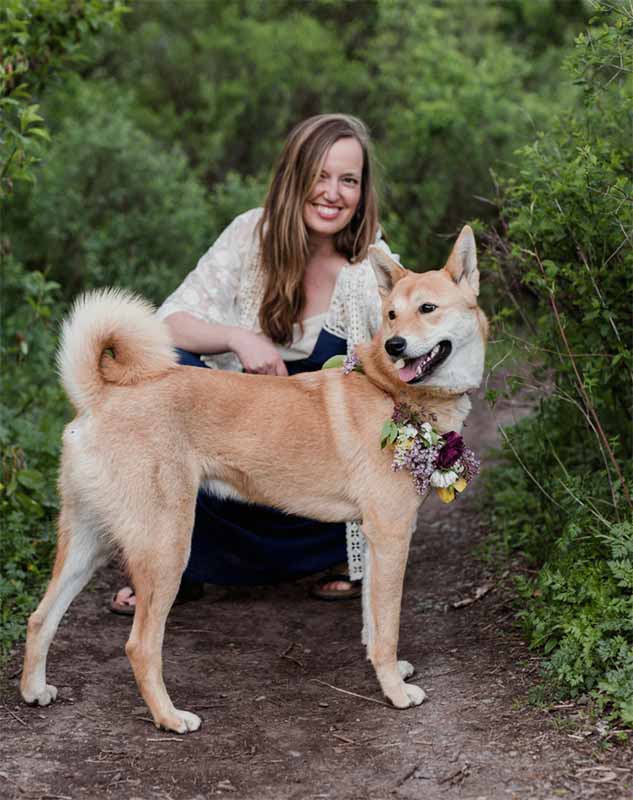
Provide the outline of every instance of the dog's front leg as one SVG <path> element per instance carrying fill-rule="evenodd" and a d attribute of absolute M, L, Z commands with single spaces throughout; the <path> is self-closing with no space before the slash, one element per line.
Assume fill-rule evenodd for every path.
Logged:
<path fill-rule="evenodd" d="M 412 666 L 406 662 L 397 660 L 400 614 L 404 577 L 413 525 L 394 525 L 375 519 L 365 522 L 364 528 L 367 541 L 367 560 L 363 604 L 364 602 L 365 625 L 364 636 L 367 647 L 368 656 L 372 663 L 384 695 L 398 708 L 405 708 L 422 703 L 426 696 L 421 688 L 404 682 L 403 678 L 409 677 L 413 672 Z"/>

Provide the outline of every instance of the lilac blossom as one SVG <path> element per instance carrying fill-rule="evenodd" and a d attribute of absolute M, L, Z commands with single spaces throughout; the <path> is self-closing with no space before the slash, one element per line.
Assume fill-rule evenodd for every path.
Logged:
<path fill-rule="evenodd" d="M 420 494 L 424 494 L 430 485 L 443 486 L 452 486 L 459 478 L 469 482 L 479 472 L 480 462 L 471 449 L 465 447 L 462 437 L 453 431 L 441 435 L 430 426 L 420 415 L 404 404 L 396 404 L 391 418 L 398 428 L 397 437 L 393 440 L 394 452 L 392 467 L 395 472 L 405 469 L 411 472 L 416 490 Z"/>
<path fill-rule="evenodd" d="M 345 358 L 343 365 L 343 374 L 347 375 L 353 371 L 357 367 L 361 364 L 360 360 L 355 351 L 351 351 Z"/>

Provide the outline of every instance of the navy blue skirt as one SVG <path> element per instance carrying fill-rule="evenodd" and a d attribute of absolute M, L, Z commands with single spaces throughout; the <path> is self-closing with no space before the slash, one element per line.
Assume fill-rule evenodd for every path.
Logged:
<path fill-rule="evenodd" d="M 269 507 L 224 499 L 199 491 L 197 501 L 190 559 L 183 575 L 184 579 L 222 585 L 249 585 L 268 584 L 297 578 L 326 569 L 346 559 L 345 523 L 326 523 L 281 512 Z M 325 361 L 332 356 L 346 353 L 346 340 L 322 330 L 311 355 L 306 359 L 286 362 L 289 374 L 319 370 Z M 179 360 L 182 365 L 206 367 L 198 355 L 178 350 Z"/>

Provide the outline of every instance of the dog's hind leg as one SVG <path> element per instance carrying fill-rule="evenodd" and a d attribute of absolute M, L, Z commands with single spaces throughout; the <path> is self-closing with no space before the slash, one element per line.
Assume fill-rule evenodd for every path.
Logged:
<path fill-rule="evenodd" d="M 133 626 L 126 649 L 140 691 L 152 714 L 156 726 L 182 734 L 199 729 L 201 721 L 197 715 L 175 708 L 168 694 L 163 680 L 162 667 L 162 649 L 166 619 L 176 596 L 183 571 L 188 560 L 193 522 L 193 503 L 190 513 L 179 511 L 168 514 L 171 525 L 164 519 L 155 528 L 145 550 L 136 549 L 133 556 L 127 553 L 128 569 L 136 595 L 136 607 Z"/>
<path fill-rule="evenodd" d="M 384 695 L 399 709 L 422 703 L 426 695 L 419 687 L 405 683 L 403 679 L 411 675 L 414 669 L 406 662 L 397 660 L 400 614 L 404 578 L 413 522 L 386 523 L 378 517 L 365 516 L 363 526 L 367 541 L 366 570 L 363 601 L 365 622 L 363 635 L 367 648 L 368 656 L 372 663 Z"/>
<path fill-rule="evenodd" d="M 43 706 L 56 699 L 57 688 L 46 683 L 46 664 L 48 651 L 61 619 L 73 600 L 84 587 L 96 569 L 105 563 L 108 550 L 99 525 L 92 519 L 78 517 L 70 504 L 66 503 L 62 508 L 59 519 L 56 557 L 51 580 L 44 596 L 35 612 L 29 617 L 25 656 L 20 688 L 23 699 L 28 703 L 36 703 Z"/>

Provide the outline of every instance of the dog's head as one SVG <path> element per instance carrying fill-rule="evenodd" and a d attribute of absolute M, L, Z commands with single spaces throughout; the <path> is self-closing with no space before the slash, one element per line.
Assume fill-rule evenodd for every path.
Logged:
<path fill-rule="evenodd" d="M 443 269 L 417 273 L 407 270 L 377 247 L 370 248 L 369 256 L 376 272 L 384 277 L 382 341 L 395 378 L 404 384 L 449 388 L 478 386 L 482 379 L 487 325 L 485 316 L 477 304 L 479 281 L 475 241 L 471 227 L 464 226 Z"/>

